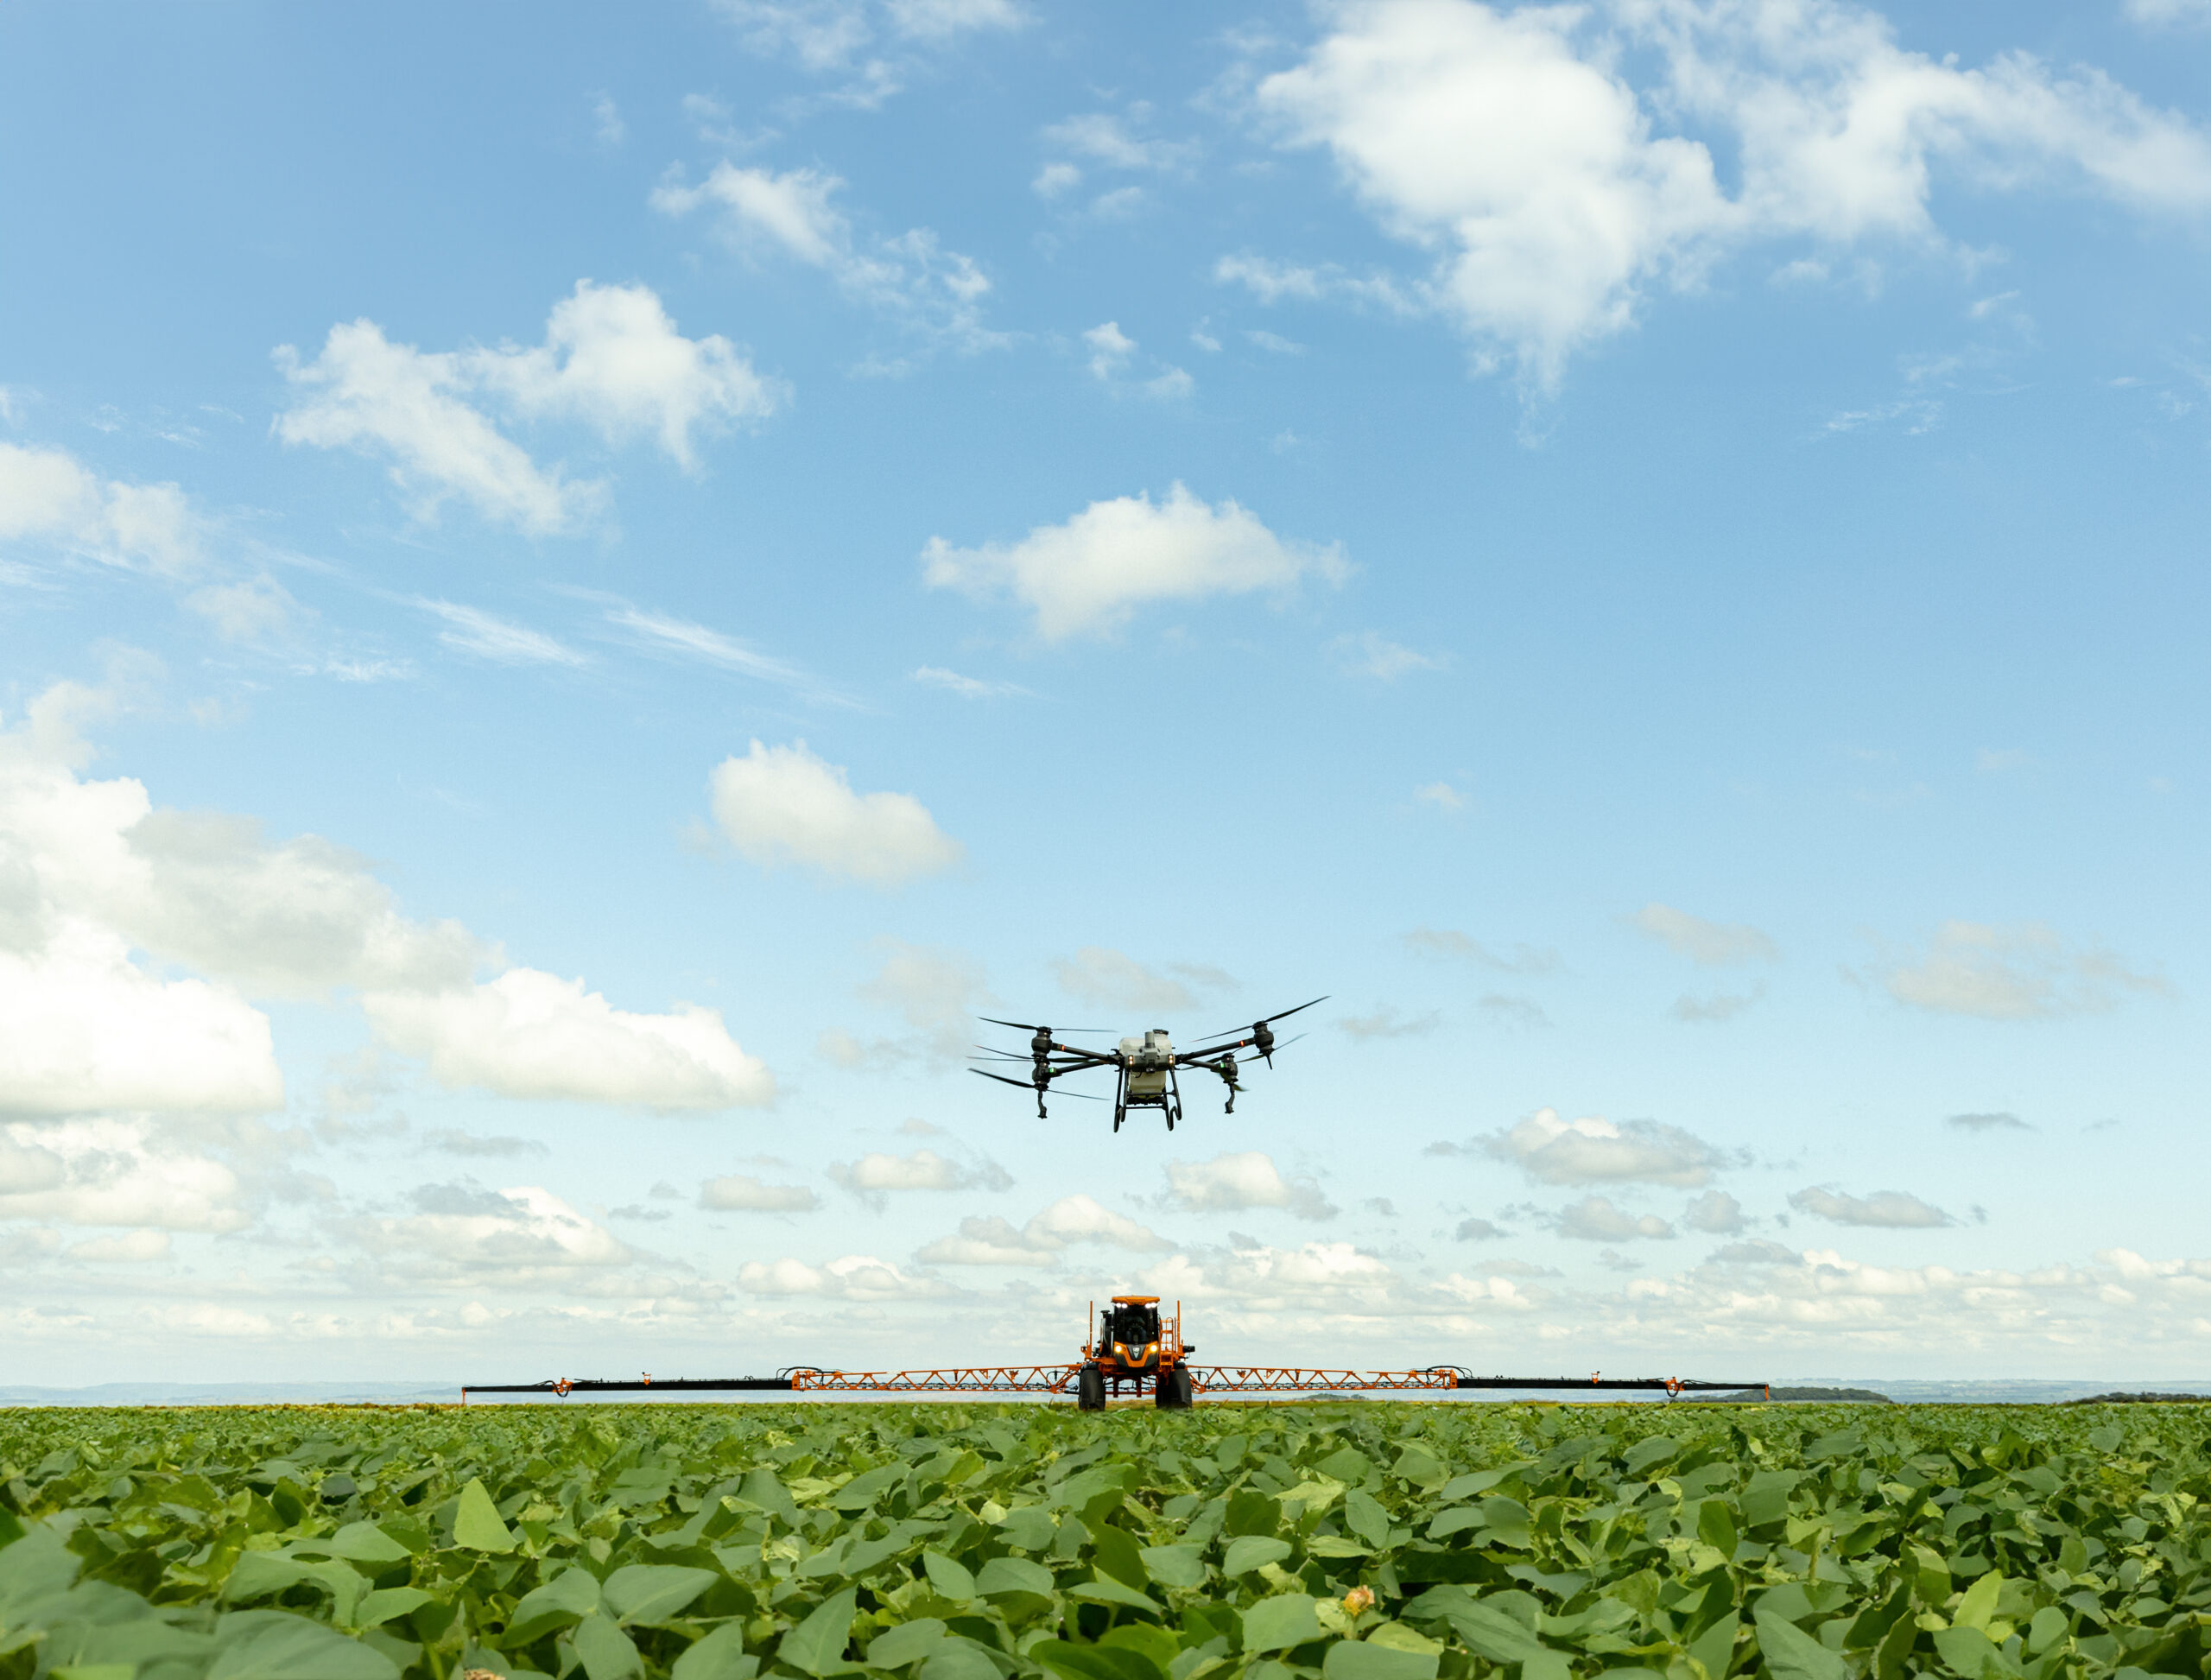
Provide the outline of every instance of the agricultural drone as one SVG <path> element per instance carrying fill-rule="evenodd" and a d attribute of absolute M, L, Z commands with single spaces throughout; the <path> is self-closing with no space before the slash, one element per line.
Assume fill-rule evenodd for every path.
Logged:
<path fill-rule="evenodd" d="M 474 1394 L 542 1394 L 564 1400 L 573 1395 L 639 1392 L 940 1393 L 1073 1395 L 1080 1411 L 1105 1411 L 1110 1396 L 1149 1397 L 1159 1409 L 1188 1408 L 1202 1397 L 1386 1391 L 1568 1390 L 1664 1392 L 1669 1401 L 1685 1392 L 1764 1391 L 1766 1385 L 1661 1378 L 1536 1378 L 1480 1377 L 1454 1364 L 1370 1373 L 1312 1367 L 1193 1366 L 1187 1359 L 1194 1347 L 1183 1340 L 1180 1303 L 1170 1318 L 1160 1313 L 1155 1295 L 1112 1296 L 1101 1324 L 1093 1303 L 1092 1326 L 1079 1360 L 1065 1364 L 869 1372 L 790 1366 L 771 1378 L 594 1379 L 552 1379 L 532 1384 L 466 1385 L 461 1401 Z"/>
<path fill-rule="evenodd" d="M 1326 1000 L 1324 997 L 1256 1021 L 1249 1028 L 1213 1034 L 1196 1049 L 1178 1052 L 1165 1029 L 1151 1029 L 1137 1037 L 1123 1037 L 1111 1051 L 1060 1043 L 1051 1027 L 983 1018 L 991 1023 L 1029 1032 L 1029 1077 L 1024 1081 L 979 1068 L 970 1068 L 979 1075 L 1036 1093 L 1039 1119 L 1048 1118 L 1045 1098 L 1053 1081 L 1066 1075 L 1110 1068 L 1116 1071 L 1113 1129 L 1117 1133 L 1131 1108 L 1160 1109 L 1171 1132 L 1183 1113 L 1177 1068 L 1201 1068 L 1222 1079 L 1228 1094 L 1224 1113 L 1232 1113 L 1239 1091 L 1238 1051 L 1251 1048 L 1271 1067 L 1273 1052 L 1296 1040 L 1277 1041 L 1270 1024 Z M 1017 1063 L 1024 1059 L 1017 1053 L 979 1045 L 986 1058 Z M 1061 1093 L 1098 1101 L 1105 1099 L 1090 1093 Z M 1061 1030 L 1080 1037 L 1093 1030 Z"/>

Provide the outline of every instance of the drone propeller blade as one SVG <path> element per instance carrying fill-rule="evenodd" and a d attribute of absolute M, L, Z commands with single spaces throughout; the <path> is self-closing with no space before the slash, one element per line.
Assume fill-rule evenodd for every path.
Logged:
<path fill-rule="evenodd" d="M 1010 1079 L 982 1069 L 970 1068 L 969 1072 L 1027 1091 L 1032 1091 L 1036 1088 L 1031 1082 Z"/>
<path fill-rule="evenodd" d="M 1112 1031 L 1107 1029 L 1086 1029 L 1056 1028 L 1049 1029 L 1034 1024 L 1001 1019 L 998 1018 L 976 1018 L 994 1024 L 1001 1024 L 1031 1033 L 1047 1031 L 1055 1035 L 1059 1033 L 1084 1034 L 1099 1034 Z"/>
<path fill-rule="evenodd" d="M 1328 993 L 1323 996 L 1251 1024 L 1204 1037 L 1205 1040 L 1228 1038 L 1255 1031 L 1258 1028 L 1287 1018 L 1328 999 Z"/>

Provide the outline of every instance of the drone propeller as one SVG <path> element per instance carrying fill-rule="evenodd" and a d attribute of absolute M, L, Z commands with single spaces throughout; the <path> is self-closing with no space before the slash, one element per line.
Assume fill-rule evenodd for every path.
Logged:
<path fill-rule="evenodd" d="M 979 1068 L 970 1068 L 969 1072 L 1027 1091 L 1035 1091 L 1036 1087 L 1031 1081 L 1012 1080 Z M 1106 1099 L 1092 1094 L 1067 1090 L 1053 1090 L 1048 1093 L 1052 1100 L 1066 1098 L 1102 1101 Z"/>
<path fill-rule="evenodd" d="M 1111 1029 L 1075 1029 L 1063 1028 L 1053 1029 L 1038 1025 L 1000 1019 L 997 1018 L 976 1018 L 994 1024 L 1002 1024 L 1024 1031 L 1053 1035 L 1060 1033 L 1081 1034 L 1104 1034 L 1111 1032 Z"/>
<path fill-rule="evenodd" d="M 1248 1027 L 1241 1026 L 1203 1037 L 1207 1040 L 1233 1037 L 1248 1030 L 1256 1035 L 1272 1023 L 1295 1014 L 1327 999 L 1327 993 L 1323 996 L 1251 1024 Z"/>

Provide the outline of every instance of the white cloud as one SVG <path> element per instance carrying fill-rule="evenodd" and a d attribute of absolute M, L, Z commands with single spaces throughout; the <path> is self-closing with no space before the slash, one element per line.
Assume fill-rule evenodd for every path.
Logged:
<path fill-rule="evenodd" d="M 1466 960 L 1494 972 L 1531 975 L 1555 973 L 1563 966 L 1555 950 L 1517 945 L 1509 952 L 1497 952 L 1460 930 L 1419 928 L 1403 935 L 1403 943 L 1416 953 Z"/>
<path fill-rule="evenodd" d="M 950 868 L 964 856 L 962 846 L 942 833 L 926 808 L 910 795 L 879 792 L 863 795 L 852 791 L 845 769 L 825 763 L 801 741 L 789 747 L 769 747 L 755 739 L 745 758 L 729 757 L 711 773 L 711 804 L 717 826 L 742 857 L 764 868 L 792 863 L 820 872 L 889 886 Z"/>
<path fill-rule="evenodd" d="M 1778 949 L 1768 935 L 1747 924 L 1720 924 L 1653 901 L 1629 919 L 1638 930 L 1666 945 L 1672 951 L 1701 965 L 1717 966 L 1778 959 Z"/>
<path fill-rule="evenodd" d="M 963 1058 L 974 1035 L 974 1017 L 979 1006 L 987 1006 L 989 994 L 981 967 L 972 958 L 954 950 L 919 946 L 886 938 L 877 941 L 884 954 L 877 974 L 860 987 L 862 996 L 896 1009 L 908 1026 L 924 1035 L 928 1053 L 947 1061 Z"/>
<path fill-rule="evenodd" d="M 171 1234 L 165 1230 L 133 1230 L 124 1234 L 89 1239 L 72 1246 L 67 1251 L 68 1258 L 97 1263 L 143 1264 L 169 1258 L 172 1245 Z"/>
<path fill-rule="evenodd" d="M 174 483 L 142 485 L 101 479 L 65 449 L 0 443 L 0 543 L 38 545 L 81 558 L 178 577 L 196 569 L 202 557 L 204 523 Z"/>
<path fill-rule="evenodd" d="M 1369 0 L 1340 6 L 1303 62 L 1261 82 L 1256 102 L 1293 146 L 1324 146 L 1389 232 L 1435 255 L 1426 293 L 1483 346 L 1514 356 L 1528 379 L 1549 386 L 1573 351 L 1625 327 L 1653 284 L 1693 285 L 1715 256 L 1752 241 L 1809 237 L 1839 245 L 1872 236 L 1935 238 L 1928 206 L 1938 166 L 1978 183 L 2005 187 L 2068 181 L 2144 210 L 2195 212 L 2211 204 L 2211 146 L 2183 117 L 2154 110 L 2097 70 L 2060 76 L 2022 53 L 1973 69 L 1899 49 L 1881 16 L 1832 0 L 1623 0 L 1607 10 L 1530 7 L 1503 14 L 1466 0 Z M 1653 130 L 1657 111 L 1706 124 L 1734 141 L 1739 194 L 1724 193 L 1705 143 Z M 1653 48 L 1663 81 L 1639 91 L 1625 78 L 1640 62 L 1621 47 Z"/>
<path fill-rule="evenodd" d="M 924 1148 L 903 1157 L 878 1151 L 870 1152 L 852 1162 L 832 1163 L 827 1171 L 833 1181 L 878 1210 L 885 1205 L 889 1193 L 947 1192 L 978 1189 L 1003 1192 L 1014 1182 L 1003 1168 L 988 1160 L 975 1167 L 955 1162 Z"/>
<path fill-rule="evenodd" d="M 1030 696 L 1033 691 L 1017 684 L 1005 682 L 972 678 L 947 669 L 922 665 L 911 673 L 912 680 L 928 686 L 941 688 L 968 701 L 1013 696 Z"/>
<path fill-rule="evenodd" d="M 2034 1129 L 2015 1114 L 2006 1112 L 1956 1113 L 1948 1116 L 1944 1123 L 1954 1128 L 1977 1133 L 2001 1130 L 2030 1131 Z"/>
<path fill-rule="evenodd" d="M 2156 28 L 2180 25 L 2211 26 L 2211 0 L 2125 0 L 2124 10 L 2129 17 L 2138 22 Z"/>
<path fill-rule="evenodd" d="M 932 229 L 915 228 L 897 236 L 861 239 L 832 199 L 846 185 L 840 177 L 809 168 L 783 172 L 739 167 L 724 160 L 696 187 L 668 182 L 649 195 L 653 209 L 676 219 L 706 208 L 719 212 L 721 230 L 740 249 L 770 250 L 824 272 L 846 295 L 900 320 L 910 327 L 940 335 L 966 349 L 980 348 L 1003 341 L 980 326 L 980 305 L 991 283 L 972 258 L 944 249 Z"/>
<path fill-rule="evenodd" d="M 1887 1228 L 1925 1228 L 1950 1226 L 1959 1222 L 1949 1214 L 1909 1193 L 1885 1189 L 1861 1197 L 1809 1186 L 1790 1195 L 1790 1205 L 1800 1211 L 1838 1224 Z"/>
<path fill-rule="evenodd" d="M 2136 972 L 2100 946 L 2076 946 L 2040 923 L 2008 927 L 1953 921 L 1942 924 L 1923 953 L 1879 974 L 1879 982 L 1895 1001 L 1923 1011 L 2003 1020 L 2043 1018 L 2108 1010 L 2128 992 L 2171 996 L 2171 985 L 2162 978 Z"/>
<path fill-rule="evenodd" d="M 610 95 L 600 92 L 592 96 L 591 107 L 594 127 L 594 138 L 602 148 L 609 149 L 618 148 L 627 137 L 627 130 L 617 104 Z"/>
<path fill-rule="evenodd" d="M 1070 1245 L 1093 1241 L 1135 1252 L 1162 1252 L 1173 1246 L 1146 1227 L 1106 1208 L 1086 1194 L 1061 1198 L 1019 1228 L 1000 1216 L 963 1218 L 957 1235 L 937 1239 L 921 1249 L 915 1257 L 923 1264 L 1045 1268 L 1057 1265 Z"/>
<path fill-rule="evenodd" d="M 738 1271 L 738 1287 L 753 1294 L 774 1296 L 820 1296 L 864 1301 L 933 1298 L 952 1293 L 948 1287 L 934 1280 L 910 1276 L 871 1256 L 846 1256 L 819 1267 L 792 1258 L 747 1263 Z"/>
<path fill-rule="evenodd" d="M 1572 1239 L 1611 1242 L 1640 1239 L 1669 1240 L 1676 1235 L 1672 1225 L 1655 1215 L 1632 1215 L 1615 1206 L 1608 1198 L 1593 1195 L 1561 1210 L 1555 1227 L 1560 1235 Z"/>
<path fill-rule="evenodd" d="M 1448 782 L 1440 781 L 1415 787 L 1412 796 L 1416 801 L 1443 811 L 1455 811 L 1464 808 L 1467 802 L 1465 797 Z"/>
<path fill-rule="evenodd" d="M 1686 993 L 1677 998 L 1669 1011 L 1673 1019 L 1687 1024 L 1716 1024 L 1729 1021 L 1757 1004 L 1764 996 L 1762 984 L 1744 993 L 1715 992 L 1700 997 Z"/>
<path fill-rule="evenodd" d="M 1420 654 L 1371 630 L 1355 636 L 1341 636 L 1329 643 L 1329 650 L 1340 669 L 1349 673 L 1389 682 L 1415 671 L 1443 669 L 1449 662 L 1446 657 Z"/>
<path fill-rule="evenodd" d="M 1432 1011 L 1419 1016 L 1407 1017 L 1393 1007 L 1386 1005 L 1366 1016 L 1345 1016 L 1336 1023 L 1340 1029 L 1355 1039 L 1391 1038 L 1424 1034 L 1434 1030 L 1441 1024 L 1439 1012 Z"/>
<path fill-rule="evenodd" d="M 1099 380 L 1117 392 L 1132 389 L 1158 398 L 1188 397 L 1194 390 L 1194 382 L 1185 370 L 1154 361 L 1163 371 L 1146 379 L 1134 382 L 1126 377 L 1139 346 L 1119 329 L 1117 322 L 1109 320 L 1083 333 L 1081 338 L 1091 352 L 1088 370 Z"/>
<path fill-rule="evenodd" d="M 185 607 L 205 619 L 220 637 L 231 642 L 251 643 L 281 637 L 294 629 L 306 612 L 295 598 L 277 581 L 264 575 L 224 584 L 212 584 L 199 588 L 184 598 Z"/>
<path fill-rule="evenodd" d="M 797 668 L 763 654 L 741 641 L 704 625 L 663 613 L 641 610 L 625 603 L 608 608 L 605 615 L 606 623 L 630 632 L 650 647 L 698 659 L 745 675 L 789 688 L 813 690 L 812 680 Z"/>
<path fill-rule="evenodd" d="M 708 1180 L 700 1188 L 700 1206 L 709 1210 L 752 1212 L 813 1212 L 820 1207 L 820 1199 L 812 1189 L 798 1185 L 770 1184 L 749 1175 L 720 1176 Z"/>
<path fill-rule="evenodd" d="M 276 352 L 278 365 L 295 389 L 295 403 L 276 419 L 276 434 L 288 443 L 352 450 L 383 458 L 419 517 L 434 517 L 445 498 L 458 494 L 485 517 L 542 536 L 573 529 L 595 517 L 605 499 L 603 483 L 565 480 L 560 468 L 541 469 L 523 447 L 504 434 L 478 402 L 501 406 L 522 419 L 561 418 L 585 422 L 611 443 L 650 433 L 666 454 L 687 468 L 694 464 L 694 433 L 767 416 L 784 400 L 784 387 L 757 374 L 737 347 L 721 337 L 684 339 L 649 288 L 596 285 L 586 279 L 551 312 L 544 345 L 433 353 L 387 340 L 380 326 L 365 319 L 334 326 L 316 359 L 305 364 L 288 345 Z"/>
<path fill-rule="evenodd" d="M 1536 1182 L 1560 1185 L 1636 1182 L 1693 1188 L 1705 1185 L 1722 1160 L 1718 1150 L 1684 1130 L 1644 1119 L 1616 1124 L 1597 1115 L 1564 1121 L 1555 1109 L 1544 1107 L 1506 1131 L 1482 1138 L 1480 1146 L 1492 1157 L 1517 1164 Z"/>
<path fill-rule="evenodd" d="M 1183 964 L 1170 965 L 1170 973 L 1159 972 L 1113 948 L 1092 946 L 1080 948 L 1072 958 L 1055 959 L 1051 966 L 1061 989 L 1078 1001 L 1101 1008 L 1156 1014 L 1194 1008 L 1197 999 L 1188 986 L 1171 976 L 1178 973 L 1206 988 L 1219 990 L 1234 984 L 1216 968 Z"/>
<path fill-rule="evenodd" d="M 364 1250 L 407 1271 L 439 1275 L 452 1282 L 480 1283 L 503 1278 L 515 1284 L 542 1283 L 626 1267 L 637 1258 L 606 1228 L 542 1187 L 525 1186 L 487 1193 L 463 1186 L 424 1186 L 414 1195 L 417 1211 L 408 1215 L 355 1220 L 349 1233 Z"/>
<path fill-rule="evenodd" d="M 448 1087 L 480 1088 L 510 1097 L 599 1102 L 666 1110 L 766 1106 L 775 1099 L 775 1080 L 763 1062 L 744 1052 L 728 1035 L 718 1010 L 681 1004 L 667 1014 L 640 1014 L 618 1010 L 581 982 L 519 967 L 488 983 L 439 992 L 368 992 L 362 1004 L 377 1036 L 393 1049 L 427 1060 L 432 1076 Z"/>
<path fill-rule="evenodd" d="M 244 1230 L 252 1222 L 244 1185 L 231 1166 L 163 1136 L 146 1120 L 89 1118 L 55 1123 L 16 1123 L 0 1129 L 0 1219 L 42 1220 L 80 1226 L 225 1233 Z"/>
<path fill-rule="evenodd" d="M 1286 1180 L 1268 1154 L 1257 1151 L 1221 1154 L 1205 1163 L 1170 1163 L 1166 1165 L 1169 1204 L 1189 1211 L 1218 1211 L 1265 1208 L 1284 1208 L 1298 1218 L 1318 1220 L 1334 1217 L 1340 1210 L 1328 1201 L 1317 1182 L 1309 1177 Z"/>
<path fill-rule="evenodd" d="M 926 582 L 983 599 L 1006 593 L 1034 612 L 1036 632 L 1047 642 L 1111 633 L 1146 604 L 1266 592 L 1284 594 L 1308 574 L 1339 582 L 1347 570 L 1338 547 L 1320 548 L 1281 539 L 1232 499 L 1209 505 L 1176 482 L 1165 500 L 1155 504 L 1148 493 L 1093 503 L 1061 525 L 1036 527 L 1019 542 L 962 549 L 934 537 L 922 555 Z"/>
<path fill-rule="evenodd" d="M 748 48 L 764 55 L 789 54 L 816 72 L 842 70 L 887 34 L 896 40 L 936 44 L 972 31 L 1016 29 L 1029 22 L 1027 14 L 1012 0 L 881 0 L 878 5 L 865 0 L 715 0 L 715 8 L 737 25 Z M 868 107 L 894 88 L 891 67 L 877 60 L 870 62 L 871 85 L 846 96 L 846 102 Z"/>
<path fill-rule="evenodd" d="M 195 979 L 161 979 L 134 961 L 124 938 L 82 916 L 50 915 L 35 943 L 0 951 L 0 1113 L 59 1115 L 103 1110 L 257 1112 L 282 1107 L 284 1097 L 268 1018 L 229 986 Z"/>
<path fill-rule="evenodd" d="M 466 359 L 477 383 L 527 419 L 564 418 L 590 425 L 611 444 L 650 435 L 666 456 L 688 470 L 696 465 L 694 434 L 768 417 L 789 400 L 787 385 L 758 374 L 738 347 L 719 334 L 691 339 L 681 334 L 656 294 L 645 286 L 599 286 L 585 279 L 551 311 L 543 346 L 472 352 Z"/>
<path fill-rule="evenodd" d="M 1048 147 L 1109 168 L 1134 171 L 1175 172 L 1188 168 L 1198 151 L 1195 143 L 1143 136 L 1132 131 L 1131 124 L 1142 125 L 1150 116 L 1150 107 L 1141 101 L 1129 106 L 1126 117 L 1102 112 L 1075 115 L 1044 129 L 1043 138 Z"/>
<path fill-rule="evenodd" d="M 1717 1189 L 1709 1189 L 1691 1201 L 1683 1213 L 1682 1222 L 1691 1230 L 1714 1234 L 1739 1234 L 1746 1228 L 1747 1222 L 1739 1202 L 1731 1194 Z"/>

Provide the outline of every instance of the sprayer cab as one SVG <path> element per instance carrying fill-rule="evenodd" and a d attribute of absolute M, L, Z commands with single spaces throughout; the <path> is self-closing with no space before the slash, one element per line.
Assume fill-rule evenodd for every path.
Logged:
<path fill-rule="evenodd" d="M 1179 1408 L 1191 1405 L 1194 1389 L 1186 1360 L 1192 1348 L 1182 1340 L 1180 1308 L 1170 1318 L 1159 1312 L 1156 1296 L 1114 1296 L 1101 1319 L 1093 1304 L 1091 1334 L 1084 1346 L 1076 1385 L 1078 1406 L 1085 1410 L 1103 1410 L 1109 1394 L 1150 1392 L 1160 1408 Z"/>

